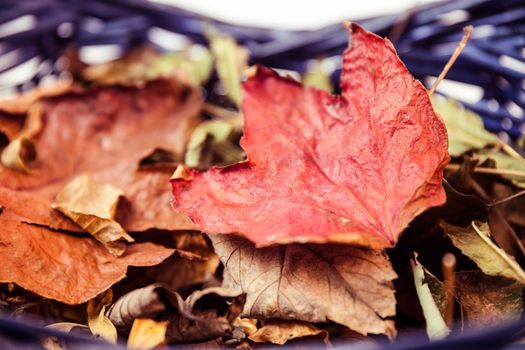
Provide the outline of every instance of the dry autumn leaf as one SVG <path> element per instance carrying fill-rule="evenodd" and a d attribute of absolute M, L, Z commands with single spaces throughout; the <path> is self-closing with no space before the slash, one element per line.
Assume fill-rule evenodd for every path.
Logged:
<path fill-rule="evenodd" d="M 0 215 L 0 256 L 2 256 L 2 269 L 0 269 L 0 282 L 13 282 L 26 289 L 46 298 L 55 299 L 67 304 L 80 304 L 93 298 L 110 287 L 115 283 L 125 277 L 128 266 L 146 266 L 157 265 L 173 253 L 174 249 L 148 242 L 136 243 L 130 246 L 121 257 L 116 257 L 110 253 L 94 239 L 83 237 L 74 237 L 64 233 L 53 231 L 44 227 L 26 224 L 9 209 L 5 209 Z"/>
<path fill-rule="evenodd" d="M 129 330 L 136 318 L 147 318 L 163 316 L 168 322 L 166 337 L 169 342 L 189 341 L 211 339 L 231 334 L 235 319 L 240 315 L 246 297 L 243 293 L 216 287 L 196 291 L 184 300 L 179 294 L 168 289 L 166 285 L 158 283 L 128 293 L 121 297 L 108 311 L 107 315 L 116 327 L 123 331 Z"/>
<path fill-rule="evenodd" d="M 512 256 L 509 255 L 491 240 L 489 227 L 487 223 L 482 223 L 473 221 L 468 227 L 461 227 L 441 222 L 441 226 L 446 234 L 450 237 L 454 245 L 461 250 L 462 253 L 476 263 L 485 274 L 493 276 L 500 276 L 515 280 L 525 286 L 525 272 Z"/>
<path fill-rule="evenodd" d="M 480 271 L 462 271 L 457 273 L 456 280 L 458 299 L 460 300 L 467 325 L 472 326 L 495 326 L 502 323 L 520 319 L 523 311 L 523 285 L 509 279 L 496 276 L 489 276 Z"/>
<path fill-rule="evenodd" d="M 26 222 L 71 231 L 82 231 L 79 227 L 50 208 L 57 193 L 78 175 L 87 174 L 95 181 L 122 189 L 125 197 L 117 208 L 116 219 L 127 232 L 137 232 L 155 228 L 171 230 L 192 229 L 193 225 L 185 215 L 174 216 L 169 206 L 170 194 L 165 188 L 171 173 L 165 169 L 139 169 L 140 160 L 157 148 L 169 149 L 182 159 L 187 139 L 196 123 L 201 106 L 201 98 L 197 92 L 185 90 L 177 84 L 166 81 L 155 81 L 148 84 L 142 89 L 114 87 L 93 89 L 81 94 L 73 93 L 41 101 L 41 128 L 32 138 L 38 157 L 30 166 L 30 172 L 26 174 L 0 166 L 0 203 L 17 214 Z"/>
<path fill-rule="evenodd" d="M 346 326 L 362 334 L 369 333 L 395 335 L 394 322 L 388 318 L 395 316 L 395 300 L 392 282 L 397 276 L 384 252 L 343 245 L 289 245 L 257 249 L 250 241 L 231 235 L 210 235 L 216 251 L 224 265 L 223 287 L 247 294 L 247 299 L 242 316 L 267 319 L 272 318 L 318 322 L 332 321 Z"/>
<path fill-rule="evenodd" d="M 123 193 L 122 191 L 110 185 L 100 184 L 94 181 L 86 174 L 75 179 L 64 187 L 57 195 L 51 206 L 61 212 L 72 220 L 99 241 L 114 255 L 119 256 L 123 254 L 126 246 L 126 242 L 134 242 L 133 238 L 127 234 L 120 224 L 114 220 L 115 215 L 118 202 Z"/>
<path fill-rule="evenodd" d="M 325 338 L 325 342 L 328 343 L 328 333 L 326 330 L 322 330 L 309 323 L 298 321 L 290 321 L 273 319 L 268 321 L 254 333 L 249 336 L 249 339 L 257 343 L 269 342 L 280 345 L 284 345 L 287 341 L 298 338 L 322 334 Z"/>
<path fill-rule="evenodd" d="M 445 126 L 433 110 L 426 89 L 411 76 L 399 59 L 391 43 L 352 24 L 349 28 L 351 34 L 349 48 L 344 52 L 341 82 L 342 95 L 335 96 L 314 88 L 306 88 L 291 79 L 281 78 L 272 70 L 260 67 L 244 85 L 242 109 L 245 116 L 244 134 L 241 144 L 246 152 L 248 161 L 223 168 L 213 168 L 206 172 L 189 171 L 187 177 L 172 179 L 175 211 L 187 213 L 201 230 L 211 233 L 239 233 L 261 246 L 278 243 L 305 242 L 340 242 L 378 248 L 394 246 L 399 236 L 416 215 L 433 206 L 443 204 L 446 198 L 442 185 L 443 170 L 449 159 Z"/>

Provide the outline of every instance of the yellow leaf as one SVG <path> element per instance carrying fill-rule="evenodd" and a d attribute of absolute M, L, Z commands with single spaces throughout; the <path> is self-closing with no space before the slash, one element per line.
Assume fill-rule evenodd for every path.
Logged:
<path fill-rule="evenodd" d="M 34 145 L 32 141 L 26 137 L 22 136 L 11 141 L 8 145 L 3 151 L 1 155 L 1 161 L 3 165 L 7 167 L 12 169 L 17 170 L 28 173 L 29 171 L 27 164 L 36 158 L 36 150 Z"/>
<path fill-rule="evenodd" d="M 113 254 L 117 256 L 122 255 L 125 250 L 125 241 L 130 242 L 134 241 L 132 237 L 128 235 L 119 223 L 114 220 L 116 209 L 120 196 L 122 196 L 122 191 L 110 185 L 100 184 L 94 181 L 87 174 L 76 178 L 68 184 L 58 193 L 52 206 L 55 209 L 61 212 L 68 217 L 87 232 L 91 234 L 99 241 Z"/>
<path fill-rule="evenodd" d="M 316 335 L 320 334 L 324 334 L 325 338 L 325 342 L 328 342 L 327 338 L 328 334 L 325 330 L 322 330 L 307 322 L 278 320 L 278 319 L 267 320 L 266 324 L 248 337 L 249 339 L 257 343 L 266 342 L 270 342 L 275 344 L 282 345 L 288 341 L 297 338 Z"/>
<path fill-rule="evenodd" d="M 490 229 L 488 224 L 473 221 L 469 227 L 461 227 L 442 222 L 441 226 L 445 232 L 451 239 L 454 245 L 461 250 L 463 254 L 475 262 L 484 273 L 491 276 L 499 276 L 512 279 L 522 284 L 525 284 L 525 272 L 515 260 L 512 256 L 508 255 L 505 251 L 496 245 L 490 238 Z"/>
<path fill-rule="evenodd" d="M 106 306 L 110 304 L 112 299 L 112 291 L 108 290 L 88 302 L 87 308 L 88 320 L 88 325 L 93 335 L 101 338 L 115 345 L 118 337 L 116 328 L 109 319 L 105 315 Z"/>
<path fill-rule="evenodd" d="M 166 333 L 168 325 L 167 321 L 158 322 L 150 319 L 141 319 L 139 318 L 134 320 L 128 339 L 127 347 L 131 349 L 136 349 L 147 350 L 152 349 L 166 342 Z"/>

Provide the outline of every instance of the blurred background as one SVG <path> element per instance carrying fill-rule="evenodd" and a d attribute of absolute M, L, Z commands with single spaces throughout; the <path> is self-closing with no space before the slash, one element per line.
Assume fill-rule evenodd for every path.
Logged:
<path fill-rule="evenodd" d="M 429 87 L 435 80 L 461 39 L 463 26 L 471 24 L 476 28 L 469 43 L 437 91 L 458 100 L 482 117 L 486 127 L 495 132 L 505 141 L 520 138 L 525 131 L 522 121 L 525 107 L 524 79 L 525 75 L 525 2 L 519 0 L 497 1 L 492 0 L 420 1 L 407 0 L 387 1 L 343 2 L 335 0 L 311 1 L 300 3 L 272 0 L 262 2 L 227 0 L 219 2 L 203 0 L 92 0 L 86 1 L 64 0 L 5 0 L 0 5 L 0 94 L 5 96 L 41 83 L 50 77 L 66 74 L 62 58 L 67 47 L 75 47 L 82 61 L 89 64 L 100 64 L 120 57 L 132 49 L 147 43 L 162 51 L 173 52 L 184 50 L 195 44 L 207 46 L 206 28 L 213 27 L 218 33 L 230 36 L 249 51 L 250 64 L 258 63 L 280 69 L 292 75 L 301 74 L 317 63 L 330 76 L 335 88 L 338 83 L 340 55 L 347 43 L 347 34 L 342 28 L 342 20 L 355 20 L 369 30 L 390 38 L 410 71 Z"/>

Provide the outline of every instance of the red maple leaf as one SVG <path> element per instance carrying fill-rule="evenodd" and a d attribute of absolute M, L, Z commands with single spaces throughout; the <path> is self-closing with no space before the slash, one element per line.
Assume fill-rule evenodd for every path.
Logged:
<path fill-rule="evenodd" d="M 248 161 L 221 168 L 215 168 L 203 173 L 193 171 L 172 180 L 175 210 L 186 212 L 200 229 L 209 233 L 238 233 L 262 246 L 278 243 L 303 242 L 338 242 L 381 248 L 393 246 L 403 230 L 417 215 L 430 207 L 443 204 L 446 198 L 441 182 L 444 168 L 449 160 L 446 129 L 441 119 L 434 113 L 426 91 L 420 82 L 414 79 L 400 60 L 390 42 L 364 30 L 356 25 L 349 25 L 350 47 L 344 52 L 341 82 L 342 95 L 331 95 L 314 88 L 306 88 L 290 79 L 280 77 L 270 69 L 259 67 L 256 74 L 245 82 L 242 107 L 245 118 L 244 134 L 241 144 L 248 157 Z"/>

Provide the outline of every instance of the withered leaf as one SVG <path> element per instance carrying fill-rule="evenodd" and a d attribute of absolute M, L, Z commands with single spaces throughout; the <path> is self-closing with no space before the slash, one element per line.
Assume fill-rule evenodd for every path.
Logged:
<path fill-rule="evenodd" d="M 135 319 L 142 318 L 151 318 L 166 310 L 170 302 L 179 307 L 179 303 L 182 306 L 182 302 L 177 294 L 172 295 L 164 285 L 160 284 L 153 284 L 146 287 L 134 290 L 126 294 L 117 300 L 108 310 L 107 314 L 112 323 L 120 330 L 126 331 L 130 329 Z"/>
<path fill-rule="evenodd" d="M 249 161 L 203 172 L 190 171 L 191 180 L 172 179 L 175 211 L 187 213 L 202 231 L 213 234 L 238 233 L 262 247 L 277 243 L 309 242 L 314 243 L 332 242 L 354 244 L 375 248 L 394 247 L 400 234 L 417 215 L 428 208 L 445 203 L 445 193 L 441 184 L 444 167 L 449 160 L 445 125 L 433 110 L 426 90 L 404 67 L 390 42 L 364 30 L 355 24 L 348 27 L 351 35 L 349 47 L 344 53 L 340 95 L 330 95 L 318 89 L 304 87 L 291 79 L 283 78 L 270 69 L 261 67 L 244 84 L 242 109 L 245 117 L 244 134 L 241 142 Z"/>
<path fill-rule="evenodd" d="M 150 319 L 135 319 L 128 338 L 127 347 L 131 349 L 149 350 L 157 347 L 165 342 L 168 323 L 167 321 L 157 321 Z"/>
<path fill-rule="evenodd" d="M 114 255 L 119 256 L 123 254 L 126 246 L 125 242 L 134 242 L 133 238 L 127 234 L 120 224 L 114 220 L 115 215 L 118 202 L 123 192 L 111 185 L 101 184 L 94 181 L 87 175 L 83 175 L 76 178 L 62 189 L 57 195 L 51 206 L 61 212 L 93 236 L 99 241 Z"/>
<path fill-rule="evenodd" d="M 142 89 L 113 87 L 93 89 L 81 94 L 69 94 L 41 101 L 41 130 L 32 137 L 38 156 L 31 166 L 31 173 L 25 174 L 0 166 L 0 203 L 14 211 L 27 222 L 70 231 L 82 231 L 77 225 L 51 209 L 51 204 L 57 193 L 68 183 L 81 174 L 87 174 L 95 181 L 122 189 L 125 197 L 117 208 L 116 219 L 127 232 L 144 231 L 153 228 L 172 230 L 194 229 L 194 224 L 184 215 L 174 215 L 169 206 L 170 194 L 165 188 L 171 174 L 161 169 L 139 170 L 139 160 L 156 148 L 167 149 L 182 157 L 187 139 L 196 123 L 201 106 L 201 98 L 197 92 L 189 91 L 189 96 L 180 86 L 168 81 L 155 81 L 148 84 Z"/>
<path fill-rule="evenodd" d="M 267 319 L 272 318 L 318 322 L 332 321 L 346 326 L 362 334 L 372 333 L 393 336 L 395 330 L 393 321 L 387 318 L 395 316 L 395 300 L 392 280 L 397 277 L 385 253 L 381 251 L 372 250 L 343 245 L 289 245 L 256 249 L 251 242 L 233 235 L 210 235 L 216 251 L 224 265 L 223 287 L 248 294 L 242 316 Z"/>
<path fill-rule="evenodd" d="M 509 255 L 494 243 L 490 237 L 490 230 L 487 224 L 473 221 L 468 227 L 461 227 L 441 222 L 441 226 L 446 234 L 450 237 L 454 245 L 462 251 L 462 253 L 474 261 L 485 274 L 493 276 L 500 276 L 512 279 L 522 284 L 525 284 L 525 272 L 516 261 L 513 257 Z"/>
<path fill-rule="evenodd" d="M 213 339 L 222 336 L 231 336 L 234 329 L 234 321 L 242 312 L 246 299 L 246 294 L 236 291 L 219 287 L 213 287 L 202 290 L 194 291 L 185 301 L 186 317 L 182 312 L 170 315 L 167 336 L 167 340 L 173 342 L 192 340 L 196 340 Z"/>
<path fill-rule="evenodd" d="M 17 138 L 10 142 L 6 148 L 2 151 L 0 160 L 3 165 L 9 168 L 25 172 L 30 172 L 26 164 L 32 161 L 36 158 L 36 151 L 34 145 L 31 140 L 24 136 L 22 136 Z"/>
<path fill-rule="evenodd" d="M 431 101 L 435 110 L 442 118 L 447 128 L 448 138 L 449 141 L 448 146 L 449 152 L 451 156 L 457 157 L 468 151 L 481 149 L 487 146 L 502 145 L 498 137 L 485 129 L 482 120 L 478 115 L 471 111 L 462 107 L 459 103 L 451 99 L 447 99 L 437 96 L 432 96 Z"/>
<path fill-rule="evenodd" d="M 456 282 L 457 294 L 462 306 L 463 311 L 467 324 L 471 326 L 482 326 L 486 327 L 499 325 L 503 322 L 507 322 L 519 319 L 523 310 L 523 285 L 506 278 L 495 276 L 488 276 L 480 271 L 461 271 L 456 274 Z"/>
<path fill-rule="evenodd" d="M 110 253 L 94 239 L 85 237 L 76 237 L 66 234 L 52 231 L 44 227 L 26 224 L 9 209 L 5 209 L 0 216 L 0 256 L 2 256 L 2 267 L 0 271 L 0 282 L 13 282 L 28 290 L 46 298 L 55 299 L 67 304 L 79 304 L 89 300 L 106 290 L 115 283 L 125 277 L 128 266 L 149 266 L 158 264 L 173 253 L 174 249 L 167 248 L 150 242 L 132 244 L 121 257 L 116 257 Z"/>
<path fill-rule="evenodd" d="M 255 342 L 260 343 L 269 342 L 280 345 L 284 345 L 288 341 L 297 338 L 316 335 L 323 334 L 326 342 L 328 342 L 328 334 L 326 330 L 322 330 L 309 323 L 298 321 L 292 321 L 273 319 L 268 321 L 253 334 L 249 335 L 249 339 Z"/>
<path fill-rule="evenodd" d="M 69 92 L 81 92 L 83 88 L 70 80 L 60 80 L 52 83 L 43 85 L 24 93 L 15 96 L 0 100 L 0 111 L 10 114 L 23 114 L 27 113 L 31 106 L 39 100 L 45 97 L 50 97 L 62 95 Z"/>
<path fill-rule="evenodd" d="M 178 293 L 170 291 L 165 284 L 154 284 L 149 286 L 129 292 L 120 298 L 108 311 L 107 315 L 116 327 L 124 331 L 128 330 L 136 318 L 155 318 L 163 317 L 168 320 L 167 341 L 172 342 L 211 339 L 232 334 L 234 320 L 240 315 L 245 299 L 245 295 L 238 292 L 216 287 L 194 292 L 185 301 Z"/>
<path fill-rule="evenodd" d="M 112 292 L 110 288 L 96 297 L 88 301 L 87 306 L 87 319 L 88 325 L 93 335 L 101 338 L 113 344 L 116 344 L 118 336 L 116 328 L 105 315 L 106 307 L 112 302 Z"/>

